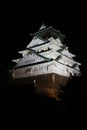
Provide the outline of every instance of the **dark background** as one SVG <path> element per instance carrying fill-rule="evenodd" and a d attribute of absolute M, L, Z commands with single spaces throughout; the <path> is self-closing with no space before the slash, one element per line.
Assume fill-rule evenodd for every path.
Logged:
<path fill-rule="evenodd" d="M 31 89 L 32 94 L 29 96 L 28 86 L 24 86 L 20 88 L 18 87 L 12 88 L 12 86 L 4 87 L 0 86 L 1 100 L 1 119 L 11 119 L 9 120 L 18 119 L 24 119 L 23 117 L 27 118 L 33 116 L 34 118 L 38 116 L 40 113 L 40 118 L 45 116 L 46 117 L 51 117 L 51 116 L 56 119 L 66 119 L 76 120 L 80 121 L 80 116 L 86 115 L 86 90 L 87 68 L 87 51 L 86 53 L 87 35 L 86 10 L 85 3 L 75 2 L 65 2 L 64 4 L 64 1 L 59 2 L 53 1 L 43 1 L 37 2 L 33 1 L 29 3 L 13 3 L 9 2 L 9 3 L 2 4 L 0 19 L 1 23 L 0 24 L 0 37 L 1 35 L 0 42 L 0 74 L 1 82 L 3 82 L 7 84 L 10 79 L 8 75 L 8 70 L 12 68 L 14 65 L 11 61 L 11 60 L 19 57 L 18 53 L 16 53 L 20 50 L 23 50 L 30 41 L 32 38 L 30 37 L 30 33 L 36 32 L 40 27 L 43 21 L 47 26 L 48 26 L 52 25 L 55 29 L 60 30 L 62 34 L 66 36 L 64 43 L 66 43 L 69 48 L 70 52 L 77 55 L 75 59 L 82 64 L 80 68 L 82 73 L 82 77 L 78 80 L 77 78 L 71 85 L 71 89 L 68 90 L 68 94 L 73 96 L 66 96 L 67 100 L 66 102 L 58 102 L 52 99 L 47 99 L 39 97 L 36 97 L 33 93 Z M 31 114 L 32 116 L 29 115 Z"/>

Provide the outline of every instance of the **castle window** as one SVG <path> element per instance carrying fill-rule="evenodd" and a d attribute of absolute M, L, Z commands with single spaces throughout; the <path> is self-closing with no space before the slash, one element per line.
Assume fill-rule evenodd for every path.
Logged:
<path fill-rule="evenodd" d="M 36 66 L 34 69 L 34 71 L 37 71 L 38 70 Z"/>
<path fill-rule="evenodd" d="M 27 72 L 31 72 L 31 68 L 28 68 L 25 70 L 25 75 Z"/>
<path fill-rule="evenodd" d="M 49 48 L 44 48 L 44 51 L 47 51 L 48 49 Z"/>
<path fill-rule="evenodd" d="M 39 70 L 42 70 L 43 68 L 43 66 L 39 66 Z"/>

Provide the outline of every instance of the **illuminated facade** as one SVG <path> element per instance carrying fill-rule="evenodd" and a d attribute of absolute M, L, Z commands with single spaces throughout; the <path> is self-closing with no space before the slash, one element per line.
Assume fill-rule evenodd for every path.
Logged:
<path fill-rule="evenodd" d="M 39 30 L 35 33 L 31 34 L 32 38 L 33 37 L 31 41 L 23 51 L 20 51 L 18 52 L 22 54 L 22 58 L 20 58 L 12 61 L 17 63 L 16 64 L 12 70 L 12 74 L 13 78 L 16 82 L 23 81 L 22 83 L 26 84 L 26 82 L 28 83 L 32 82 L 34 83 L 35 91 L 40 94 L 46 95 L 51 97 L 55 97 L 58 98 L 58 93 L 60 92 L 61 86 L 64 86 L 69 78 L 69 77 L 74 76 L 79 76 L 80 74 L 79 64 L 80 66 L 81 64 L 73 59 L 75 56 L 74 54 L 70 53 L 67 46 L 63 44 L 63 43 L 65 36 L 60 33 L 60 31 L 56 30 L 51 26 L 47 27 L 46 26 L 42 24 L 42 25 Z"/>

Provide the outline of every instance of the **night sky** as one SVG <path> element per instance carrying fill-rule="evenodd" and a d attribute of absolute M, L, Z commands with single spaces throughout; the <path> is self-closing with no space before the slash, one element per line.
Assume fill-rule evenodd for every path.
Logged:
<path fill-rule="evenodd" d="M 29 34 L 37 31 L 43 22 L 48 26 L 52 25 L 55 29 L 60 30 L 62 34 L 64 34 L 66 37 L 64 43 L 66 43 L 68 45 L 69 49 L 72 53 L 76 54 L 76 60 L 77 60 L 82 63 L 85 68 L 87 64 L 86 55 L 87 57 L 86 50 L 86 46 L 87 40 L 86 36 L 87 32 L 86 27 L 86 11 L 84 5 L 82 9 L 82 5 L 72 3 L 67 5 L 68 4 L 63 5 L 65 4 L 62 5 L 62 2 L 57 5 L 57 3 L 55 3 L 48 5 L 47 4 L 42 2 L 41 5 L 35 4 L 38 6 L 33 7 L 33 4 L 26 5 L 28 6 L 17 4 L 19 5 L 11 4 L 13 5 L 9 7 L 4 6 L 1 15 L 1 25 L 0 23 L 1 29 L 0 28 L 1 34 L 1 44 L 0 51 L 1 57 L 0 64 L 7 68 L 11 68 L 12 62 L 11 64 L 11 60 L 18 57 L 17 52 L 19 50 L 23 50 L 30 41 L 32 39 L 29 35 Z M 31 9 L 29 8 L 32 7 Z"/>
<path fill-rule="evenodd" d="M 11 60 L 19 57 L 18 53 L 16 53 L 20 50 L 23 50 L 28 44 L 31 40 L 30 33 L 33 33 L 37 31 L 40 27 L 43 21 L 47 26 L 53 25 L 52 26 L 66 36 L 64 43 L 69 47 L 69 51 L 76 55 L 76 56 L 75 60 L 82 63 L 81 70 L 85 75 L 86 76 L 87 74 L 87 44 L 87 30 L 86 11 L 85 4 L 72 2 L 68 3 L 61 2 L 57 3 L 55 1 L 51 1 L 48 5 L 45 1 L 41 1 L 38 6 L 38 3 L 34 1 L 31 3 L 25 4 L 21 2 L 22 3 L 13 3 L 3 4 L 3 9 L 2 7 L 1 13 L 0 34 L 1 38 L 0 41 L 0 64 L 1 68 L 5 68 L 6 70 L 11 69 L 14 65 L 11 61 Z M 20 113 L 20 114 L 16 116 L 19 119 L 21 115 L 20 110 L 21 107 L 23 111 L 26 107 L 28 112 L 28 104 L 26 103 L 25 107 L 22 101 L 21 104 L 19 99 L 19 104 L 15 102 L 15 104 L 13 101 L 13 107 L 10 101 L 10 107 L 8 104 L 8 110 L 11 106 L 13 110 L 14 105 L 16 109 L 17 105 L 18 104 L 18 111 L 16 111 L 16 114 Z M 48 105 L 47 100 L 44 109 L 49 108 L 47 105 Z M 86 78 L 85 76 L 84 82 L 85 84 L 86 82 Z M 81 86 L 80 89 L 83 87 L 85 91 L 85 87 Z M 15 116 L 13 113 L 13 117 L 10 118 L 15 118 Z M 6 106 L 4 102 L 6 100 L 3 100 L 4 105 Z M 58 107 L 55 102 L 54 104 L 56 105 L 53 105 Z M 80 110 L 80 103 L 78 107 Z M 49 110 L 45 110 L 46 113 Z M 49 114 L 50 116 L 50 112 L 53 110 L 50 110 Z M 49 105 L 52 106 L 52 103 Z M 9 115 L 6 112 L 7 116 Z M 84 92 L 83 90 L 82 88 L 82 92 Z M 9 96 L 8 101 L 10 98 Z M 39 104 L 39 100 L 38 103 L 36 104 Z M 65 108 L 67 109 L 66 105 Z M 22 95 L 21 98 L 23 98 Z M 81 98 L 77 99 L 80 100 L 80 99 Z M 18 92 L 20 91 L 19 89 Z"/>

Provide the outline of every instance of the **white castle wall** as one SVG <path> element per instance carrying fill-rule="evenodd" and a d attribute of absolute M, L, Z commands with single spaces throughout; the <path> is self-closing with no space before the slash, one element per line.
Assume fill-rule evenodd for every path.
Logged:
<path fill-rule="evenodd" d="M 29 65 L 35 63 L 45 61 L 44 59 L 32 53 L 31 54 L 24 56 L 21 60 L 16 66 L 21 66 L 29 64 Z"/>
<path fill-rule="evenodd" d="M 13 70 L 13 77 L 14 79 L 27 77 L 40 75 L 45 74 L 54 73 L 68 77 L 70 76 L 70 72 L 74 77 L 74 74 L 79 75 L 79 71 L 78 71 L 74 69 L 69 67 L 62 64 L 60 65 L 61 64 L 55 61 L 50 61 L 52 62 L 49 62 L 41 64 L 31 66 L 20 68 L 16 68 L 18 69 Z"/>
<path fill-rule="evenodd" d="M 40 45 L 40 44 L 44 43 L 44 41 L 35 36 L 29 44 L 28 46 L 27 44 L 27 48 L 32 47 L 36 45 Z"/>

